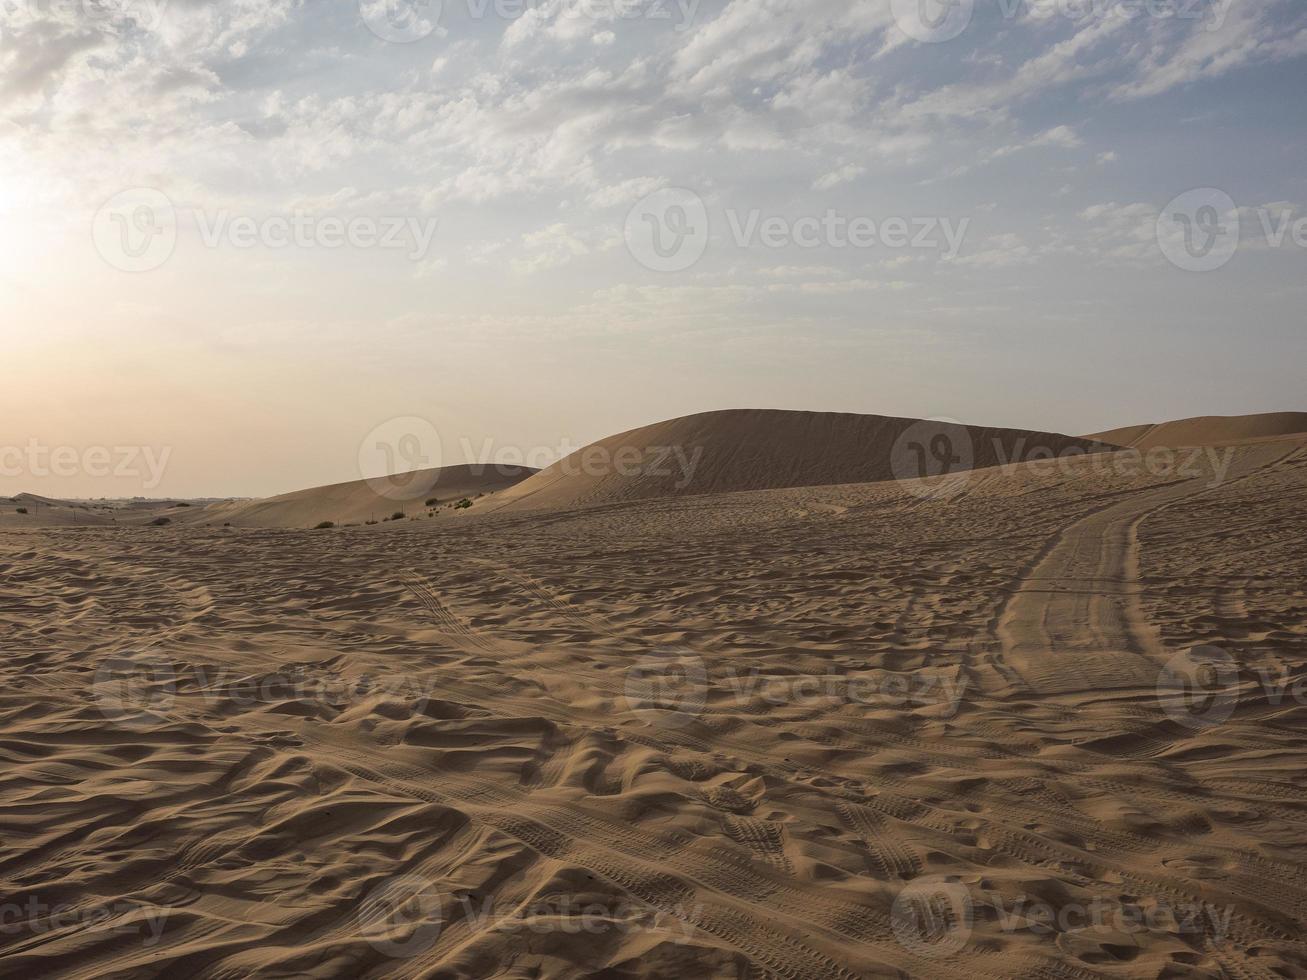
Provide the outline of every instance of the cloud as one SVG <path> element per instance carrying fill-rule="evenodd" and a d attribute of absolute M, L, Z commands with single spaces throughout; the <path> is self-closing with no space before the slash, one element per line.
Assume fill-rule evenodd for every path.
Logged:
<path fill-rule="evenodd" d="M 865 167 L 857 164 L 850 163 L 830 172 L 819 178 L 813 183 L 813 190 L 828 190 L 854 180 L 866 173 Z"/>

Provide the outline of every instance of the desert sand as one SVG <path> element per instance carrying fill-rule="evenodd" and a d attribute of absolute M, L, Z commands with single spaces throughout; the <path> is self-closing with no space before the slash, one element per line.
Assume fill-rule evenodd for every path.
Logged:
<path fill-rule="evenodd" d="M 1294 683 L 1307 675 L 1307 435 L 1257 421 L 1184 423 L 1169 445 L 1145 425 L 1085 439 L 965 427 L 973 468 L 896 480 L 895 446 L 912 421 L 745 411 L 679 420 L 605 440 L 609 447 L 704 446 L 694 477 L 547 471 L 497 485 L 461 514 L 314 531 L 311 521 L 362 518 L 360 491 L 267 502 L 213 505 L 167 523 L 34 524 L 7 517 L 0 531 L 0 613 L 6 682 L 0 690 L 0 977 L 853 978 L 1293 977 L 1307 975 L 1307 704 Z M 1063 454 L 1056 460 L 1009 452 L 1018 439 Z M 1155 453 L 1115 451 L 1100 441 L 1146 445 Z"/>

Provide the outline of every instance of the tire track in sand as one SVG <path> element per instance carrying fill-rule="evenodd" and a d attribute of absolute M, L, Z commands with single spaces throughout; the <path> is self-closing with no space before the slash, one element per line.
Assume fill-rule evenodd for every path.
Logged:
<path fill-rule="evenodd" d="M 1146 517 L 1189 497 L 1242 480 L 1297 453 L 1299 446 L 1286 453 L 1281 443 L 1245 448 L 1237 453 L 1224 481 L 1216 481 L 1212 472 L 1138 492 L 1078 519 L 1057 534 L 1039 561 L 1023 573 L 1003 605 L 996 624 L 1004 662 L 1040 694 L 1058 694 L 1096 690 L 1153 688 L 1163 647 L 1160 636 L 1141 608 L 1138 527 Z"/>

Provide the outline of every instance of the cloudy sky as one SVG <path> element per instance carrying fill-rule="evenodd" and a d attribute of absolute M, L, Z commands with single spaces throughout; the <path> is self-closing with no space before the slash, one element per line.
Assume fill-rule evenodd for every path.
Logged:
<path fill-rule="evenodd" d="M 156 495 L 260 495 L 357 477 L 359 445 L 395 417 L 424 417 L 441 434 L 442 463 L 503 450 L 529 457 L 667 417 L 723 407 L 783 407 L 930 417 L 1075 432 L 1190 415 L 1301 409 L 1307 346 L 1307 10 L 1300 0 L 708 0 L 218 0 L 0 0 L 0 327 L 4 356 L 0 447 L 151 447 L 171 453 Z M 142 493 L 140 477 L 17 472 L 10 453 L 0 490 L 107 495 Z"/>

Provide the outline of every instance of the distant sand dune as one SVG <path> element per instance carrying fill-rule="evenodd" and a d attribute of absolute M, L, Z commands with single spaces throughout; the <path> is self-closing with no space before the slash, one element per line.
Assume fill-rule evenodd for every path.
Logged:
<path fill-rule="evenodd" d="M 1172 447 L 1216 445 L 1253 439 L 1301 433 L 1307 433 L 1307 412 L 1280 412 L 1234 416 L 1204 416 L 1168 422 L 1133 425 L 1091 434 L 1083 437 L 1132 448 Z"/>
<path fill-rule="evenodd" d="M 936 435 L 945 434 L 947 452 L 958 457 L 944 473 L 989 466 L 1043 452 L 1102 451 L 1113 448 L 1088 439 L 1034 431 L 944 423 L 924 423 L 916 419 L 841 413 L 748 409 L 708 412 L 665 421 L 605 438 L 550 466 L 504 493 L 496 505 L 516 509 L 554 508 L 710 493 L 875 482 L 922 475 L 916 453 L 928 448 Z"/>
<path fill-rule="evenodd" d="M 412 514 L 425 509 L 425 501 L 434 498 L 443 502 L 495 492 L 511 486 L 536 472 L 531 468 L 486 464 L 452 466 L 416 471 L 395 476 L 354 481 L 302 490 L 265 499 L 214 504 L 198 512 L 196 523 L 230 523 L 234 526 L 274 528 L 311 527 L 325 520 L 340 524 L 381 520 L 400 510 Z"/>

